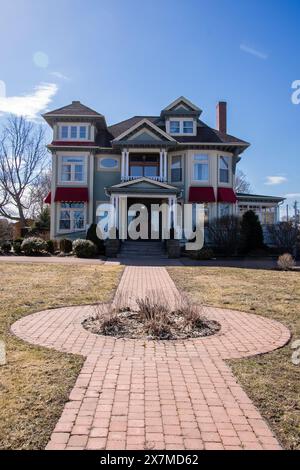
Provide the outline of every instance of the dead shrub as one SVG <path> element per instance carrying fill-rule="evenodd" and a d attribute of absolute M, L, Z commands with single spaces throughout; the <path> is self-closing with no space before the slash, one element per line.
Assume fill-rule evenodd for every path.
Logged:
<path fill-rule="evenodd" d="M 123 327 L 122 321 L 118 315 L 117 316 L 118 311 L 113 304 L 106 305 L 104 304 L 97 304 L 94 306 L 95 312 L 94 318 L 101 321 L 101 330 L 104 335 L 114 335 L 112 336 L 118 335 L 122 331 Z"/>
<path fill-rule="evenodd" d="M 278 257 L 277 264 L 278 268 L 285 271 L 292 270 L 295 265 L 295 261 L 291 255 L 292 254 L 286 253 Z"/>
<path fill-rule="evenodd" d="M 150 291 L 144 298 L 137 298 L 136 302 L 139 309 L 139 313 L 144 320 L 149 321 L 158 320 L 162 321 L 163 320 L 167 321 L 170 313 L 170 309 L 166 302 L 166 301 L 162 293 L 154 291 Z"/>
<path fill-rule="evenodd" d="M 182 295 L 179 307 L 176 312 L 182 315 L 185 321 L 185 327 L 192 328 L 190 329 L 197 328 L 202 328 L 205 324 L 205 319 L 202 315 L 202 306 L 197 306 L 192 303 L 188 296 Z"/>

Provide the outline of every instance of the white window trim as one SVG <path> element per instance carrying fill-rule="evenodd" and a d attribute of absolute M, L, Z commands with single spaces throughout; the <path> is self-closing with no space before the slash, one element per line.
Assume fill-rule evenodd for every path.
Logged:
<path fill-rule="evenodd" d="M 73 154 L 65 153 L 61 153 L 58 157 L 58 184 L 63 186 L 67 185 L 78 186 L 86 185 L 87 183 L 88 172 L 87 163 L 88 160 L 87 155 L 83 154 L 79 154 L 71 153 Z M 83 159 L 83 163 L 84 179 L 81 181 L 74 181 L 76 180 L 66 181 L 62 180 L 62 175 L 63 157 L 72 158 L 81 158 Z"/>
<path fill-rule="evenodd" d="M 97 157 L 97 171 L 114 172 L 120 172 L 120 156 L 118 155 L 102 155 Z M 117 160 L 118 165 L 116 167 L 112 168 L 106 168 L 101 166 L 101 161 L 105 159 L 112 159 Z"/>
<path fill-rule="evenodd" d="M 90 124 L 86 123 L 62 123 L 58 124 L 58 140 L 63 141 L 92 141 L 92 129 Z M 76 127 L 77 129 L 77 137 L 72 139 L 71 135 L 71 127 Z M 86 129 L 86 137 L 80 137 L 80 127 L 85 127 Z M 68 129 L 68 136 L 66 137 L 62 137 L 62 127 L 67 127 Z M 89 132 L 90 134 L 90 139 L 89 136 Z"/>
<path fill-rule="evenodd" d="M 87 203 L 85 202 L 83 203 L 84 205 L 83 209 L 74 208 L 70 209 L 66 208 L 61 208 L 61 203 L 64 201 L 57 203 L 57 233 L 59 234 L 63 234 L 80 232 L 85 231 L 87 220 Z M 60 214 L 62 210 L 67 210 L 74 211 L 83 210 L 84 215 L 84 219 L 83 228 L 81 229 L 71 229 L 73 228 L 67 229 L 60 229 Z"/>
<path fill-rule="evenodd" d="M 192 156 L 192 163 L 191 170 L 192 174 L 191 175 L 191 182 L 199 185 L 208 184 L 210 180 L 210 155 L 206 153 L 198 152 L 199 153 L 194 153 Z M 195 179 L 194 174 L 194 165 L 202 162 L 195 160 L 195 156 L 199 156 L 197 155 L 206 156 L 207 156 L 208 174 L 208 178 L 205 180 L 201 180 Z M 205 163 L 204 161 L 201 163 Z"/>
<path fill-rule="evenodd" d="M 176 117 L 174 116 L 166 121 L 166 130 L 169 135 L 176 136 L 195 136 L 197 133 L 197 123 L 196 119 L 185 117 Z M 187 133 L 183 131 L 183 122 L 185 121 L 192 121 L 193 123 L 193 132 L 191 133 Z M 173 121 L 178 121 L 179 123 L 179 131 L 180 132 L 176 133 L 171 132 L 170 128 L 172 120 Z"/>
<path fill-rule="evenodd" d="M 232 170 L 231 162 L 232 162 L 230 155 L 225 155 L 221 154 L 223 155 L 218 155 L 218 166 L 217 170 L 218 174 L 217 179 L 218 177 L 218 185 L 226 187 L 232 187 L 232 177 L 233 179 Z M 220 162 L 222 157 L 227 157 L 229 162 L 228 169 L 228 182 L 221 182 L 220 179 L 220 171 L 221 167 L 220 166 Z"/>

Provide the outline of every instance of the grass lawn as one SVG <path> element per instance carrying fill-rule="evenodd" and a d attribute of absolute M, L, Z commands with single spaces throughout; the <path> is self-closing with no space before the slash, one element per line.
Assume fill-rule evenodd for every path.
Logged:
<path fill-rule="evenodd" d="M 0 449 L 41 449 L 45 447 L 81 368 L 84 359 L 80 356 L 71 355 L 44 348 L 29 345 L 10 334 L 10 325 L 21 317 L 37 311 L 49 308 L 77 304 L 84 304 L 107 300 L 111 297 L 118 283 L 122 268 L 110 266 L 76 265 L 25 264 L 6 263 L 2 262 L 0 266 L 0 338 L 6 342 L 8 364 L 0 367 Z"/>
<path fill-rule="evenodd" d="M 191 295 L 193 299 L 206 305 L 235 309 L 265 316 L 283 322 L 292 332 L 293 336 L 292 341 L 300 338 L 300 273 L 215 267 L 176 267 L 167 269 L 179 288 Z M 281 442 L 286 449 L 300 449 L 300 365 L 296 366 L 292 364 L 291 359 L 292 350 L 289 343 L 286 347 L 268 354 L 229 362 L 239 381 L 267 420 Z"/>

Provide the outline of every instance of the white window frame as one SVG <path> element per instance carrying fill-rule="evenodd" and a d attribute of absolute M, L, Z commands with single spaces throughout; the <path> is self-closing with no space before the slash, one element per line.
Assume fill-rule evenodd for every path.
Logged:
<path fill-rule="evenodd" d="M 194 153 L 192 157 L 192 182 L 203 184 L 205 183 L 205 184 L 209 183 L 210 177 L 210 158 L 209 154 L 205 153 Z M 207 179 L 200 180 L 195 178 L 195 165 L 198 164 L 207 164 L 208 170 L 208 174 Z M 207 157 L 206 160 L 196 160 L 196 156 Z"/>
<path fill-rule="evenodd" d="M 91 132 L 90 125 L 86 123 L 79 123 L 81 124 L 73 123 L 61 123 L 63 124 L 59 124 L 58 129 L 59 140 L 64 141 L 90 141 L 91 139 Z M 85 133 L 85 137 L 80 137 L 80 128 L 84 128 L 86 129 Z M 63 137 L 62 134 L 62 130 L 63 128 L 67 128 L 67 137 Z M 76 128 L 76 137 L 72 137 L 71 134 L 71 130 L 72 128 Z M 90 132 L 90 136 L 89 138 L 89 134 Z"/>
<path fill-rule="evenodd" d="M 102 155 L 104 156 L 99 156 L 97 159 L 97 170 L 100 171 L 115 172 L 119 172 L 120 170 L 120 157 L 117 155 Z M 112 159 L 117 161 L 117 165 L 118 166 L 109 168 L 101 166 L 101 162 L 107 159 Z"/>
<path fill-rule="evenodd" d="M 168 119 L 166 122 L 166 129 L 168 134 L 176 136 L 195 136 L 197 132 L 197 123 L 196 119 L 184 117 L 173 117 L 175 118 Z M 184 122 L 192 122 L 193 126 L 193 128 L 192 132 L 186 133 L 188 132 L 184 132 Z M 174 122 L 178 122 L 179 124 L 179 132 L 172 132 L 171 129 L 171 123 Z"/>
<path fill-rule="evenodd" d="M 68 233 L 81 232 L 85 230 L 87 218 L 87 203 L 83 202 L 82 201 L 83 207 L 81 208 L 63 208 L 61 205 L 65 203 L 62 201 L 57 204 L 57 233 Z M 70 229 L 61 229 L 60 226 L 60 220 L 61 212 L 64 211 L 70 211 Z M 73 215 L 75 211 L 80 211 L 82 210 L 83 212 L 83 227 L 77 229 L 73 228 L 74 216 L 75 215 Z M 76 204 L 76 202 L 73 203 Z"/>
<path fill-rule="evenodd" d="M 169 128 L 170 132 L 168 132 L 172 135 L 179 135 L 180 133 L 181 127 L 180 120 L 174 119 L 173 119 L 169 121 Z M 172 124 L 175 124 L 176 122 L 176 126 L 178 129 L 178 131 L 175 131 L 171 129 Z"/>
<path fill-rule="evenodd" d="M 62 153 L 62 154 L 58 156 L 59 161 L 58 168 L 58 180 L 60 185 L 78 185 L 78 186 L 87 184 L 87 156 L 83 154 L 77 155 L 79 154 L 72 154 Z M 79 181 L 75 179 L 75 165 L 79 163 L 74 162 L 70 162 L 71 168 L 71 177 L 70 181 L 64 181 L 62 178 L 63 166 L 64 164 L 63 159 L 66 158 L 80 158 L 82 159 L 83 167 L 83 180 Z"/>
<path fill-rule="evenodd" d="M 227 155 L 219 155 L 218 158 L 218 183 L 223 186 L 223 185 L 227 186 L 231 186 L 232 178 L 231 161 L 231 157 Z M 227 182 L 221 181 L 221 177 L 220 179 L 221 173 L 221 159 L 224 158 L 228 160 L 228 180 Z"/>

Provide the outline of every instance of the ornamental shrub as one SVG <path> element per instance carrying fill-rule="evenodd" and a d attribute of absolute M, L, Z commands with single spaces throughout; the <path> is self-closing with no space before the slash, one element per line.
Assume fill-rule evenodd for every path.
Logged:
<path fill-rule="evenodd" d="M 21 245 L 21 249 L 24 253 L 25 255 L 30 256 L 39 255 L 43 253 L 47 248 L 47 244 L 43 239 L 36 237 L 30 237 L 25 239 L 24 239 Z"/>
<path fill-rule="evenodd" d="M 79 258 L 91 258 L 95 256 L 97 252 L 97 248 L 95 244 L 92 241 L 83 239 L 78 239 L 73 242 L 73 251 L 75 255 Z"/>
<path fill-rule="evenodd" d="M 61 239 L 59 243 L 59 248 L 61 252 L 66 253 L 70 253 L 72 250 L 72 241 L 68 239 Z"/>

